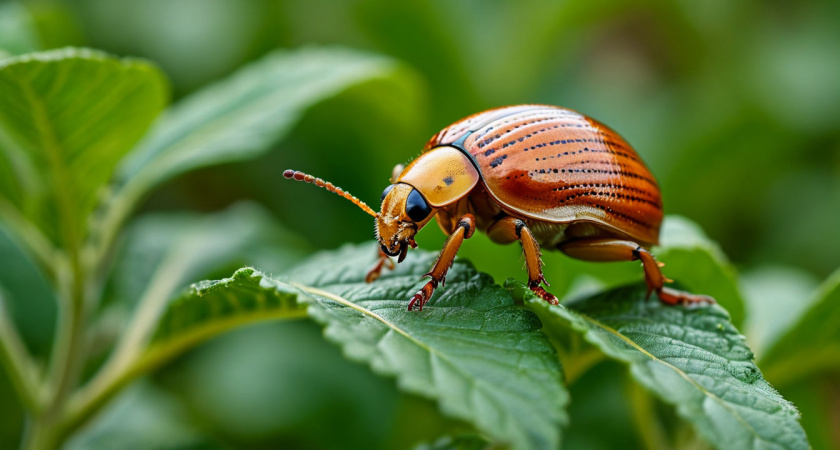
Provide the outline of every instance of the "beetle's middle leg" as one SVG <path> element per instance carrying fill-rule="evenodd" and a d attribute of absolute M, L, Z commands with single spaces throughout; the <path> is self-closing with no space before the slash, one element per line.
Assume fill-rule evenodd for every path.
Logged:
<path fill-rule="evenodd" d="M 408 310 L 421 310 L 424 305 L 431 297 L 438 284 L 444 284 L 446 273 L 451 266 L 458 251 L 464 239 L 470 238 L 474 233 L 476 228 L 475 219 L 472 214 L 464 214 L 459 220 L 455 229 L 450 235 L 444 245 L 431 271 L 425 274 L 432 279 L 419 291 L 413 296 L 408 306 Z"/>
<path fill-rule="evenodd" d="M 670 304 L 715 303 L 713 298 L 702 295 L 697 295 L 665 287 L 664 284 L 671 281 L 662 274 L 660 266 L 649 251 L 635 242 L 617 239 L 585 239 L 568 242 L 557 247 L 566 254 L 575 258 L 590 261 L 632 261 L 641 260 L 644 270 L 645 278 L 648 288 L 648 295 L 654 291 L 663 303 Z"/>
<path fill-rule="evenodd" d="M 541 284 L 549 285 L 543 275 L 540 249 L 537 241 L 525 222 L 515 217 L 507 216 L 495 222 L 488 228 L 487 233 L 492 241 L 503 244 L 520 241 L 525 255 L 528 277 L 528 286 L 534 293 L 549 303 L 555 305 L 559 303 L 556 297 L 544 289 Z"/>

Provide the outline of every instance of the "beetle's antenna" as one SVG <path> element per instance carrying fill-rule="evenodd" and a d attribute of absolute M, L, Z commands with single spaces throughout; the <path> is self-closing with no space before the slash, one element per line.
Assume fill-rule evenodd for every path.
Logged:
<path fill-rule="evenodd" d="M 283 176 L 288 179 L 293 179 L 297 181 L 303 181 L 314 184 L 317 186 L 322 187 L 329 191 L 337 194 L 349 200 L 358 206 L 368 214 L 376 218 L 378 214 L 362 201 L 340 188 L 331 183 L 304 173 L 299 171 L 289 170 L 283 171 Z"/>

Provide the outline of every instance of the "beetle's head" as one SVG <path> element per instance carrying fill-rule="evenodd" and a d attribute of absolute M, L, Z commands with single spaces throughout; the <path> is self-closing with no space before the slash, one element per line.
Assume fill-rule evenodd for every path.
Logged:
<path fill-rule="evenodd" d="M 285 178 L 308 182 L 333 192 L 351 201 L 376 219 L 375 231 L 383 252 L 390 256 L 399 256 L 400 263 L 405 257 L 408 249 L 416 247 L 414 235 L 432 219 L 440 208 L 445 208 L 454 204 L 469 193 L 480 179 L 479 173 L 464 153 L 452 146 L 441 146 L 427 151 L 413 161 L 406 167 L 399 165 L 394 168 L 391 179 L 392 184 L 384 190 L 381 200 L 381 212 L 377 213 L 357 198 L 330 183 L 299 171 L 287 170 L 283 173 Z"/>
<path fill-rule="evenodd" d="M 415 234 L 434 217 L 436 209 L 431 206 L 420 192 L 409 184 L 398 182 L 387 187 L 382 194 L 382 201 L 380 213 L 376 219 L 376 236 L 381 246 L 383 252 L 390 256 L 399 256 L 399 263 L 403 260 L 409 247 L 415 248 L 417 244 L 414 239 Z"/>

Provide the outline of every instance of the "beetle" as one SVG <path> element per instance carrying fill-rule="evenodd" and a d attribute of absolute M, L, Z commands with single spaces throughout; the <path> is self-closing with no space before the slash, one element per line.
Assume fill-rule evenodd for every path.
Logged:
<path fill-rule="evenodd" d="M 541 249 L 559 250 L 571 257 L 591 261 L 641 261 L 649 294 L 654 291 L 660 300 L 669 305 L 714 302 L 712 298 L 668 288 L 659 264 L 648 249 L 657 244 L 663 215 L 661 195 L 657 182 L 637 153 L 619 134 L 597 121 L 573 110 L 555 106 L 530 104 L 496 108 L 473 115 L 452 124 L 433 136 L 420 155 L 405 167 L 398 165 L 382 195 L 380 213 L 376 212 L 358 199 L 330 183 L 298 171 L 288 170 L 283 173 L 286 178 L 313 183 L 347 198 L 375 218 L 375 233 L 380 245 L 379 258 L 366 277 L 367 282 L 374 281 L 385 267 L 394 268 L 391 256 L 402 262 L 409 247 L 416 248 L 415 234 L 434 218 L 448 237 L 433 267 L 426 275 L 430 279 L 410 300 L 408 310 L 421 310 L 445 277 L 463 241 L 470 238 L 478 228 L 497 244 L 520 242 L 525 256 L 529 287 L 535 294 L 551 304 L 558 304 L 557 298 L 542 287 L 546 282 L 542 269 Z"/>

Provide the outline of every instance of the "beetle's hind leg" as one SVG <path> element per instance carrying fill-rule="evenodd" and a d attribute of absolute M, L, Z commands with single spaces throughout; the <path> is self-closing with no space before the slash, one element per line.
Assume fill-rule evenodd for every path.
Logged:
<path fill-rule="evenodd" d="M 492 241 L 503 244 L 520 241 L 525 256 L 528 275 L 528 286 L 537 295 L 549 303 L 555 305 L 559 303 L 556 297 L 544 289 L 540 284 L 550 285 L 545 279 L 542 270 L 541 255 L 538 243 L 524 221 L 514 217 L 509 216 L 496 221 L 488 228 L 487 233 Z"/>
<path fill-rule="evenodd" d="M 635 242 L 615 239 L 586 239 L 568 242 L 557 247 L 566 254 L 575 258 L 590 261 L 633 261 L 640 260 L 642 263 L 648 288 L 648 295 L 654 291 L 662 302 L 671 305 L 680 304 L 715 303 L 713 298 L 703 295 L 697 295 L 665 287 L 664 284 L 671 281 L 662 274 L 660 266 L 649 251 Z"/>

